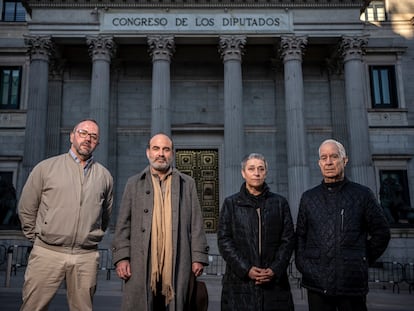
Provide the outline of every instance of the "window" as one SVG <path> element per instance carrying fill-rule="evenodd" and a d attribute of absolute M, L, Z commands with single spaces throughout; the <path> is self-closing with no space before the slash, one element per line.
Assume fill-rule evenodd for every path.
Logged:
<path fill-rule="evenodd" d="M 4 3 L 2 20 L 8 22 L 24 22 L 26 21 L 25 16 L 26 16 L 26 12 L 22 4 L 22 0 L 6 0 L 2 3 Z"/>
<path fill-rule="evenodd" d="M 369 66 L 370 78 L 370 83 L 372 104 L 372 108 L 397 108 L 398 106 L 396 88 L 395 70 L 394 66 Z"/>
<path fill-rule="evenodd" d="M 380 178 L 380 201 L 389 222 L 394 225 L 409 224 L 414 224 L 414 209 L 411 208 L 408 185 L 407 172 L 406 170 L 379 170 Z"/>
<path fill-rule="evenodd" d="M 0 171 L 0 229 L 16 229 L 20 228 L 19 223 L 17 212 L 17 202 L 16 191 L 13 185 L 13 172 L 4 171 Z"/>
<path fill-rule="evenodd" d="M 0 109 L 19 109 L 20 94 L 21 76 L 21 67 L 0 67 L 0 98 L 1 100 L 0 105 Z"/>
<path fill-rule="evenodd" d="M 361 18 L 361 19 L 366 21 L 369 22 L 377 22 L 386 21 L 386 17 L 385 6 L 384 1 L 372 1 L 366 9 Z"/>

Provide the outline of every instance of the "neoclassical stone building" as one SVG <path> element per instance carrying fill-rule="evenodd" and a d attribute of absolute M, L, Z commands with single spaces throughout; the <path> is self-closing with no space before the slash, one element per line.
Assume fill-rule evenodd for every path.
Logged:
<path fill-rule="evenodd" d="M 70 132 L 74 124 L 85 118 L 95 118 L 101 126 L 101 142 L 95 155 L 113 174 L 116 182 L 115 195 L 118 208 L 126 179 L 146 166 L 145 147 L 150 134 L 161 132 L 171 134 L 175 141 L 177 166 L 196 178 L 207 231 L 214 251 L 218 212 L 224 197 L 239 190 L 241 184 L 240 161 L 245 154 L 258 151 L 267 157 L 270 168 L 267 180 L 273 190 L 287 197 L 295 218 L 301 193 L 321 181 L 318 165 L 318 146 L 326 138 L 335 138 L 344 143 L 350 158 L 346 174 L 353 180 L 369 186 L 379 196 L 385 180 L 393 179 L 400 186 L 402 203 L 393 215 L 393 239 L 386 256 L 396 258 L 414 257 L 413 230 L 408 223 L 414 198 L 414 90 L 411 85 L 414 78 L 414 6 L 410 0 L 365 1 L 361 0 L 236 0 L 232 1 L 218 0 L 52 0 L 3 0 L 0 27 L 1 102 L 0 107 L 0 171 L 2 179 L 13 183 L 18 195 L 30 170 L 42 159 L 68 150 Z M 3 239 L 20 239 L 19 230 L 0 230 Z M 14 229 L 5 219 L 2 229 Z"/>

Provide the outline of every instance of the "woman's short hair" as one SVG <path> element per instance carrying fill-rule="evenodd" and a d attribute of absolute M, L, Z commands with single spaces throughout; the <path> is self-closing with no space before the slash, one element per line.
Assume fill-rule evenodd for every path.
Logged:
<path fill-rule="evenodd" d="M 265 158 L 262 154 L 258 153 L 250 153 L 250 154 L 243 158 L 242 162 L 241 163 L 241 169 L 244 170 L 246 166 L 247 161 L 251 159 L 255 159 L 262 160 L 264 163 L 266 171 L 268 167 L 268 164 Z"/>

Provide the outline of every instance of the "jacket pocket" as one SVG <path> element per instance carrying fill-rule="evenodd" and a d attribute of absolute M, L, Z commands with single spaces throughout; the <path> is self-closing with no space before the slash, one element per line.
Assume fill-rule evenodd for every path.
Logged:
<path fill-rule="evenodd" d="M 362 286 L 364 287 L 367 282 L 368 276 L 368 262 L 364 250 L 360 249 L 343 249 L 343 263 L 342 267 L 343 269 L 342 273 L 343 277 L 342 277 L 344 284 L 342 285 L 346 288 L 357 288 Z"/>

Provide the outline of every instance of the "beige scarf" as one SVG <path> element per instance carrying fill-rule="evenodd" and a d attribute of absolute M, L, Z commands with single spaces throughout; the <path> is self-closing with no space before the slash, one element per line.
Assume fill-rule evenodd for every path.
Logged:
<path fill-rule="evenodd" d="M 152 222 L 151 241 L 151 289 L 154 294 L 157 294 L 157 283 L 162 277 L 162 293 L 166 298 L 165 304 L 168 305 L 174 297 L 174 290 L 172 284 L 173 251 L 172 242 L 172 218 L 171 195 L 171 175 L 167 176 L 165 180 L 165 194 L 163 196 L 159 181 L 156 177 L 152 175 L 152 180 L 154 192 L 154 205 Z"/>

